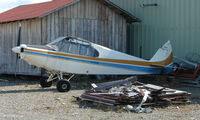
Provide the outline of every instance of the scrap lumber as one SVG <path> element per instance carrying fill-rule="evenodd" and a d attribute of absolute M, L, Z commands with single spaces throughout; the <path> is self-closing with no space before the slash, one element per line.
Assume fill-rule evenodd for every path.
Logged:
<path fill-rule="evenodd" d="M 103 90 L 112 88 L 114 86 L 122 85 L 127 83 L 137 81 L 137 77 L 130 77 L 124 80 L 121 80 L 109 82 L 107 82 L 96 84 L 97 87 L 93 89 L 98 90 Z"/>
<path fill-rule="evenodd" d="M 138 82 L 136 77 L 131 77 L 124 80 L 120 80 L 111 82 L 107 82 L 98 84 L 93 84 L 94 87 L 90 90 L 86 90 L 80 97 L 81 100 L 94 102 L 113 106 L 120 105 L 139 105 L 138 108 L 139 108 L 144 105 L 162 105 L 177 104 L 190 103 L 190 101 L 187 97 L 191 94 L 187 92 L 163 87 L 150 84 L 146 84 L 139 82 Z"/>

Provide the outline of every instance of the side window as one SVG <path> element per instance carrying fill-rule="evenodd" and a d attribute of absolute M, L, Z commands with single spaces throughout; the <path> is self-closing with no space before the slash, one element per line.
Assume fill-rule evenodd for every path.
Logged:
<path fill-rule="evenodd" d="M 80 49 L 79 55 L 87 56 L 94 57 L 98 57 L 99 55 L 98 51 L 91 47 L 92 46 L 80 44 L 80 48 L 79 51 Z"/>
<path fill-rule="evenodd" d="M 94 57 L 98 57 L 99 55 L 98 51 L 93 48 L 89 45 L 83 44 L 76 42 L 75 42 L 68 40 L 64 39 L 64 40 L 57 42 L 56 45 L 58 47 L 58 51 L 64 52 L 67 53 L 79 55 L 86 56 Z"/>
<path fill-rule="evenodd" d="M 66 52 L 73 54 L 78 54 L 79 52 L 79 44 L 78 43 L 70 42 L 69 43 L 69 50 L 67 51 Z M 64 52 L 66 51 L 62 51 Z"/>

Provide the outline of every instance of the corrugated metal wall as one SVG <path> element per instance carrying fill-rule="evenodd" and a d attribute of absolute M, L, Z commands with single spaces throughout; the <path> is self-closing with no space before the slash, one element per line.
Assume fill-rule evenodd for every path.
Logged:
<path fill-rule="evenodd" d="M 169 40 L 171 41 L 173 48 L 175 56 L 186 57 L 192 59 L 198 59 L 200 62 L 200 51 L 199 47 L 200 43 L 200 12 L 199 14 L 200 9 L 199 4 L 200 6 L 200 0 L 110 0 L 130 12 L 134 15 L 142 20 L 142 23 L 135 23 L 130 26 L 130 42 L 131 54 L 138 56 L 142 55 L 143 58 L 150 59 L 157 50 L 160 47 Z M 154 4 L 155 2 L 159 6 L 154 6 L 144 7 L 143 4 Z"/>

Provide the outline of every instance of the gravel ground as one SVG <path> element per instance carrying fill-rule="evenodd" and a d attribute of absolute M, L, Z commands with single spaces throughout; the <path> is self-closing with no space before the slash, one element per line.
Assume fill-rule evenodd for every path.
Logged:
<path fill-rule="evenodd" d="M 81 103 L 77 102 L 72 96 L 81 95 L 85 90 L 80 90 L 76 88 L 67 93 L 58 93 L 54 85 L 50 88 L 43 89 L 35 82 L 31 81 L 13 80 L 5 81 L 0 80 L 0 119 L 3 120 L 69 120 L 105 120 L 109 119 L 118 120 L 138 120 L 136 119 L 143 120 L 196 120 L 200 119 L 200 97 L 199 92 L 200 88 L 197 89 L 193 88 L 187 89 L 191 92 L 196 91 L 191 98 L 192 104 L 187 105 L 171 106 L 160 108 L 161 107 L 154 108 L 153 113 L 143 113 L 139 114 L 128 112 L 121 110 L 113 110 L 109 107 L 104 106 L 100 105 L 92 106 L 87 103 Z"/>

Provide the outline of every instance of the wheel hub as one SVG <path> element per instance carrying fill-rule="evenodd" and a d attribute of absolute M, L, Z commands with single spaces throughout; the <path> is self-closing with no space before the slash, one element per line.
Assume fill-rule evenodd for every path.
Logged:
<path fill-rule="evenodd" d="M 63 89 L 67 89 L 67 85 L 65 84 L 63 84 L 62 87 Z"/>

